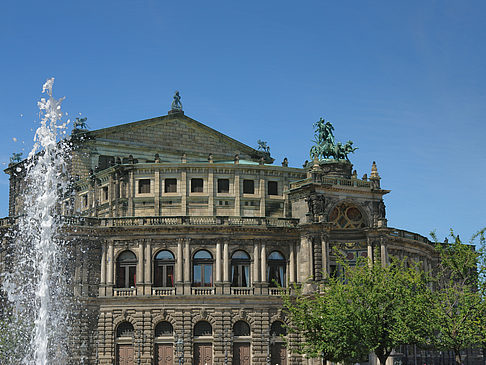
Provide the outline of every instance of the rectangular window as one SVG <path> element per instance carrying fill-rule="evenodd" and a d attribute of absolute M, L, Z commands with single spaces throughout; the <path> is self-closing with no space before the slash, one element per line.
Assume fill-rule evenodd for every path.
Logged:
<path fill-rule="evenodd" d="M 102 198 L 104 201 L 108 200 L 108 186 L 104 186 L 102 189 Z"/>
<path fill-rule="evenodd" d="M 86 194 L 85 193 L 82 197 L 82 208 L 87 208 L 88 206 L 88 195 Z"/>
<path fill-rule="evenodd" d="M 177 179 L 173 178 L 168 178 L 166 179 L 165 180 L 165 185 L 164 192 L 167 193 L 176 193 L 177 191 Z"/>
<path fill-rule="evenodd" d="M 268 181 L 268 195 L 278 195 L 278 182 L 276 181 Z"/>
<path fill-rule="evenodd" d="M 218 179 L 218 193 L 229 193 L 229 179 Z"/>
<path fill-rule="evenodd" d="M 246 194 L 254 194 L 254 180 L 243 180 L 243 193 Z"/>
<path fill-rule="evenodd" d="M 138 193 L 141 194 L 146 193 L 150 193 L 150 179 L 141 179 L 139 180 L 138 181 Z"/>
<path fill-rule="evenodd" d="M 191 179 L 191 192 L 196 193 L 202 193 L 203 191 L 203 179 L 199 178 L 195 178 Z"/>

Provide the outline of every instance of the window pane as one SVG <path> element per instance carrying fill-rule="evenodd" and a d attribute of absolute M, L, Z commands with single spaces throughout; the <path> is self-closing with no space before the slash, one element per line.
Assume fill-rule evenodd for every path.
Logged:
<path fill-rule="evenodd" d="M 154 285 L 155 287 L 159 287 L 162 286 L 163 278 L 163 267 L 156 265 L 154 269 Z"/>
<path fill-rule="evenodd" d="M 135 287 L 136 281 L 136 266 L 130 266 L 128 267 L 129 271 L 129 280 L 128 287 L 132 288 Z"/>
<path fill-rule="evenodd" d="M 233 287 L 237 287 L 239 286 L 238 277 L 238 266 L 234 265 L 232 268 L 232 285 Z"/>
<path fill-rule="evenodd" d="M 125 272 L 126 268 L 123 266 L 118 265 L 117 275 L 116 282 L 116 286 L 120 288 L 122 288 L 126 287 L 125 278 Z"/>
<path fill-rule="evenodd" d="M 204 286 L 211 286 L 212 284 L 212 265 L 204 265 Z"/>
<path fill-rule="evenodd" d="M 194 271 L 193 286 L 201 286 L 202 282 L 201 271 L 201 265 L 194 265 Z"/>
<path fill-rule="evenodd" d="M 165 179 L 165 187 L 164 189 L 165 193 L 173 193 L 177 192 L 177 179 L 173 178 L 167 178 L 169 179 Z"/>
<path fill-rule="evenodd" d="M 242 268 L 242 287 L 248 287 L 249 285 L 249 267 L 248 265 L 244 265 Z"/>
<path fill-rule="evenodd" d="M 246 194 L 254 194 L 254 181 L 252 180 L 243 180 L 243 193 Z"/>
<path fill-rule="evenodd" d="M 278 182 L 274 181 L 269 181 L 268 184 L 268 195 L 278 195 Z"/>
<path fill-rule="evenodd" d="M 232 259 L 235 259 L 248 260 L 250 259 L 249 255 L 245 252 L 240 250 L 233 252 Z"/>
<path fill-rule="evenodd" d="M 273 251 L 268 257 L 269 260 L 285 260 L 283 256 L 283 255 L 276 251 Z"/>
<path fill-rule="evenodd" d="M 229 193 L 229 179 L 218 179 L 218 193 Z"/>
<path fill-rule="evenodd" d="M 166 287 L 173 287 L 174 285 L 174 266 L 172 265 L 167 265 L 166 268 Z"/>
<path fill-rule="evenodd" d="M 205 250 L 200 250 L 194 255 L 194 259 L 212 259 L 212 257 L 211 253 Z"/>
<path fill-rule="evenodd" d="M 140 179 L 139 182 L 139 187 L 138 192 L 141 193 L 150 193 L 150 179 Z"/>
<path fill-rule="evenodd" d="M 158 253 L 155 258 L 157 260 L 174 260 L 174 256 L 173 255 L 170 251 L 166 250 L 163 250 Z"/>
<path fill-rule="evenodd" d="M 193 178 L 195 179 L 191 179 L 191 192 L 203 192 L 203 179 L 199 178 Z"/>

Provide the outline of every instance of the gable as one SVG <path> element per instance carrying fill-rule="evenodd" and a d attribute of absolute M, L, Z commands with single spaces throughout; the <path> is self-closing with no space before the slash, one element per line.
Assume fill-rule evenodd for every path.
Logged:
<path fill-rule="evenodd" d="M 240 154 L 240 159 L 258 160 L 263 156 L 262 152 L 258 151 L 180 113 L 169 114 L 169 115 L 89 132 L 87 133 L 97 141 L 96 145 L 102 144 L 106 146 L 117 146 L 122 157 L 125 151 L 145 151 L 153 157 L 155 153 L 159 154 L 161 159 L 179 159 L 184 152 L 188 158 L 205 160 L 211 152 L 215 160 L 232 160 L 236 154 Z M 266 162 L 271 162 L 269 157 Z"/>

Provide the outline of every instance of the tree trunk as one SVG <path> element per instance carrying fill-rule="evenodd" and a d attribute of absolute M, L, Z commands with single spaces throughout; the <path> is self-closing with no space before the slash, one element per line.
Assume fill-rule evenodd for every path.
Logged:
<path fill-rule="evenodd" d="M 455 361 L 456 365 L 462 365 L 462 361 L 461 357 L 460 350 L 454 350 L 455 357 Z"/>

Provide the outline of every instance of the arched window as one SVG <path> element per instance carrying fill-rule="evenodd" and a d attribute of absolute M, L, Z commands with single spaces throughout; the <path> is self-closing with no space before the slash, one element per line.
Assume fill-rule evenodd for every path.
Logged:
<path fill-rule="evenodd" d="M 233 327 L 233 332 L 234 336 L 250 336 L 250 326 L 244 321 L 240 320 L 235 323 Z"/>
<path fill-rule="evenodd" d="M 206 321 L 201 321 L 197 323 L 196 324 L 194 328 L 194 336 L 212 336 L 212 327 L 210 323 Z"/>
<path fill-rule="evenodd" d="M 232 287 L 250 287 L 250 278 L 249 274 L 250 262 L 250 257 L 245 251 L 239 250 L 234 252 L 231 258 L 232 274 Z"/>
<path fill-rule="evenodd" d="M 175 261 L 174 256 L 170 251 L 166 250 L 162 250 L 155 255 L 154 266 L 154 287 L 174 287 L 174 265 Z"/>
<path fill-rule="evenodd" d="M 172 324 L 166 321 L 161 321 L 163 322 L 159 322 L 155 328 L 155 337 L 168 336 L 172 336 L 173 334 L 173 328 Z"/>
<path fill-rule="evenodd" d="M 121 323 L 117 326 L 116 335 L 117 338 L 122 337 L 133 337 L 134 331 L 133 325 L 130 323 L 125 321 Z"/>
<path fill-rule="evenodd" d="M 329 222 L 333 224 L 335 228 L 340 229 L 353 229 L 362 228 L 366 227 L 366 218 L 358 208 L 354 205 L 348 202 L 343 202 L 332 209 L 329 215 Z"/>
<path fill-rule="evenodd" d="M 285 287 L 286 281 L 286 261 L 284 257 L 281 253 L 277 251 L 272 251 L 268 257 L 267 262 L 267 275 L 269 287 L 276 287 L 278 286 Z"/>
<path fill-rule="evenodd" d="M 119 288 L 134 288 L 136 284 L 136 275 L 137 259 L 134 253 L 128 250 L 123 252 L 117 257 L 116 276 L 116 286 Z"/>
<path fill-rule="evenodd" d="M 213 283 L 212 273 L 213 269 L 213 258 L 210 252 L 204 250 L 200 250 L 194 255 L 193 264 L 193 287 L 211 287 Z"/>
<path fill-rule="evenodd" d="M 270 335 L 279 336 L 283 336 L 287 335 L 287 331 L 285 327 L 283 322 L 279 321 L 274 321 L 271 326 Z"/>

